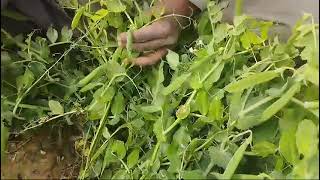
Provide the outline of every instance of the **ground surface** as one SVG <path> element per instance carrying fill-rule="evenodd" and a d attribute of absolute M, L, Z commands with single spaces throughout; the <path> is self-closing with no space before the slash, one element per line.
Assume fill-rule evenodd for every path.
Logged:
<path fill-rule="evenodd" d="M 8 152 L 1 166 L 1 179 L 55 179 L 76 178 L 78 174 L 80 163 L 79 159 L 74 150 L 74 143 L 69 133 L 63 133 L 62 138 L 57 138 L 57 133 L 52 133 L 52 130 L 42 129 L 41 131 L 11 139 L 8 145 Z"/>

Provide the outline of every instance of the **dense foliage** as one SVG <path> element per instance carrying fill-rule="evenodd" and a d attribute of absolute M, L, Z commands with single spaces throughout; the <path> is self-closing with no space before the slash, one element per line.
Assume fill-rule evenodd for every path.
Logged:
<path fill-rule="evenodd" d="M 292 31 L 290 38 L 285 42 L 280 41 L 276 34 L 270 35 L 269 31 L 274 26 L 272 22 L 259 21 L 244 15 L 235 17 L 232 25 L 221 21 L 222 13 L 225 4 L 208 3 L 207 10 L 194 20 L 190 19 L 190 24 L 185 34 L 197 30 L 199 37 L 182 36 L 176 49 L 169 52 L 165 60 L 154 66 L 142 69 L 131 65 L 128 61 L 139 54 L 131 50 L 132 42 L 128 41 L 127 48 L 119 48 L 115 39 L 120 32 L 131 31 L 151 23 L 160 18 L 164 18 L 159 11 L 154 11 L 150 17 L 142 12 L 154 3 L 149 1 L 100 0 L 81 5 L 76 1 L 60 2 L 63 7 L 69 10 L 77 9 L 71 25 L 72 30 L 65 27 L 59 32 L 53 28 L 49 28 L 46 34 L 47 38 L 35 36 L 33 31 L 26 38 L 21 35 L 13 36 L 1 29 L 1 155 L 5 150 L 5 146 L 9 133 L 20 134 L 43 125 L 61 123 L 66 126 L 75 124 L 82 125 L 83 137 L 74 145 L 84 158 L 79 178 L 97 177 L 119 179 L 145 179 L 149 178 L 168 179 L 194 179 L 198 178 L 237 179 L 319 178 L 319 153 L 318 144 L 319 122 L 319 76 L 318 25 L 313 23 L 313 18 L 307 14 L 299 21 Z"/>

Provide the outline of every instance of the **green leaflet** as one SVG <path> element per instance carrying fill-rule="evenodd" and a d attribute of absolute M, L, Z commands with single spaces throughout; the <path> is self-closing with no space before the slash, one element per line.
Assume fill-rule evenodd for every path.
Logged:
<path fill-rule="evenodd" d="M 197 94 L 197 96 L 195 100 L 198 107 L 198 111 L 199 110 L 201 114 L 205 116 L 208 112 L 209 108 L 208 95 L 206 91 L 204 90 L 200 90 Z"/>
<path fill-rule="evenodd" d="M 248 145 L 251 143 L 252 139 L 252 135 L 250 135 L 245 141 L 237 150 L 229 162 L 223 174 L 222 175 L 221 179 L 230 179 L 233 175 L 237 168 L 241 160 Z"/>
<path fill-rule="evenodd" d="M 110 13 L 105 9 L 99 9 L 101 10 L 96 11 L 94 15 L 90 17 L 94 22 L 98 21 L 102 19 L 108 15 L 106 14 Z"/>
<path fill-rule="evenodd" d="M 282 156 L 290 163 L 294 165 L 295 164 L 296 164 L 299 158 L 297 150 L 296 143 L 295 133 L 290 131 L 286 131 L 282 133 L 279 144 L 279 151 Z"/>
<path fill-rule="evenodd" d="M 176 53 L 170 50 L 168 50 L 168 54 L 167 54 L 166 58 L 171 69 L 176 70 L 177 70 L 177 68 L 179 64 L 179 55 Z"/>
<path fill-rule="evenodd" d="M 115 12 L 117 13 L 122 12 L 126 10 L 126 6 L 123 4 L 122 4 L 120 0 L 105 0 L 107 1 L 102 1 L 102 4 L 106 5 L 108 10 L 111 12 Z"/>
<path fill-rule="evenodd" d="M 55 43 L 56 42 L 58 38 L 58 34 L 57 30 L 55 30 L 51 25 L 47 31 L 46 35 L 50 41 L 51 43 Z"/>
<path fill-rule="evenodd" d="M 116 116 L 122 113 L 125 109 L 125 100 L 123 94 L 120 92 L 118 92 L 114 98 L 113 105 L 112 103 L 111 110 L 112 114 Z"/>
<path fill-rule="evenodd" d="M 252 43 L 254 45 L 259 44 L 263 42 L 263 39 L 262 39 L 254 33 L 255 32 L 249 31 L 248 30 L 241 36 L 240 40 L 242 44 L 242 46 L 246 49 L 250 48 Z"/>
<path fill-rule="evenodd" d="M 191 74 L 192 73 L 187 73 L 189 74 L 184 74 L 172 80 L 170 84 L 166 87 L 163 88 L 162 94 L 164 95 L 168 95 L 176 90 L 182 86 L 182 85 L 188 78 Z"/>
<path fill-rule="evenodd" d="M 153 132 L 154 132 L 156 136 L 158 141 L 160 142 L 164 142 L 166 141 L 166 137 L 163 132 L 164 132 L 164 129 L 163 120 L 164 119 L 160 118 L 154 123 L 153 128 Z"/>
<path fill-rule="evenodd" d="M 119 159 L 123 159 L 125 157 L 126 153 L 126 149 L 123 141 L 117 140 L 115 140 L 112 145 L 111 148 L 111 152 L 116 155 Z"/>
<path fill-rule="evenodd" d="M 50 100 L 48 104 L 50 109 L 53 114 L 59 114 L 57 115 L 62 114 L 64 113 L 64 109 L 62 105 L 57 101 L 53 100 Z"/>
<path fill-rule="evenodd" d="M 62 42 L 66 42 L 71 40 L 73 33 L 71 29 L 70 29 L 66 26 L 64 26 L 61 30 L 61 37 L 60 41 Z"/>
<path fill-rule="evenodd" d="M 71 26 L 72 30 L 74 30 L 78 25 L 81 17 L 85 10 L 85 7 L 82 7 L 77 10 L 75 15 L 72 21 Z"/>
<path fill-rule="evenodd" d="M 262 114 L 262 120 L 264 121 L 270 118 L 285 106 L 291 99 L 300 89 L 300 83 L 296 83 L 283 95 L 275 102 L 265 110 Z"/>
<path fill-rule="evenodd" d="M 238 81 L 232 83 L 225 87 L 225 90 L 231 93 L 238 92 L 254 86 L 259 84 L 267 82 L 279 76 L 279 72 L 275 71 L 265 71 L 267 72 L 263 72 L 250 75 Z"/>
<path fill-rule="evenodd" d="M 295 135 L 296 137 L 296 143 L 298 150 L 299 153 L 304 155 L 305 158 L 307 158 L 313 155 L 317 152 L 318 142 L 318 130 L 314 123 L 310 120 L 304 120 L 299 123 L 298 128 Z"/>
<path fill-rule="evenodd" d="M 222 168 L 226 169 L 227 166 L 232 157 L 232 154 L 227 151 L 223 150 L 222 150 L 218 147 L 213 146 L 209 148 L 209 151 L 211 162 Z"/>
<path fill-rule="evenodd" d="M 221 104 L 221 99 L 217 97 L 214 97 L 211 101 L 209 107 L 208 117 L 212 119 L 213 120 L 221 120 L 223 115 L 223 112 L 224 108 L 222 102 Z"/>
<path fill-rule="evenodd" d="M 138 162 L 139 158 L 139 149 L 135 149 L 128 155 L 127 159 L 127 163 L 129 168 L 131 168 L 135 166 Z"/>
<path fill-rule="evenodd" d="M 273 144 L 267 141 L 263 141 L 256 143 L 253 147 L 252 152 L 253 152 L 257 155 L 263 157 L 267 157 L 267 156 L 272 154 L 275 153 L 276 149 L 276 146 Z"/>

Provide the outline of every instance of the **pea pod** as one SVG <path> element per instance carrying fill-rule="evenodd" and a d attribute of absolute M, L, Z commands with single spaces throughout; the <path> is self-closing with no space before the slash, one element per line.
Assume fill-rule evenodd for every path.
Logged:
<path fill-rule="evenodd" d="M 82 87 L 88 84 L 93 78 L 98 78 L 96 77 L 101 76 L 106 67 L 107 64 L 103 64 L 105 65 L 102 65 L 95 69 L 91 72 L 88 75 L 78 82 L 78 86 L 81 87 Z"/>
<path fill-rule="evenodd" d="M 162 94 L 164 95 L 168 95 L 174 91 L 181 87 L 181 86 L 187 79 L 191 74 L 192 73 L 187 73 L 189 74 L 184 74 L 180 76 L 173 80 L 172 81 L 168 86 L 163 89 Z"/>
<path fill-rule="evenodd" d="M 132 58 L 132 51 L 133 39 L 133 35 L 132 30 L 129 30 L 127 34 L 127 42 L 126 46 L 128 53 L 128 57 L 131 58 Z"/>
<path fill-rule="evenodd" d="M 80 7 L 82 8 L 78 9 L 72 21 L 71 26 L 72 30 L 74 30 L 78 25 L 81 17 L 85 10 L 85 7 Z"/>
<path fill-rule="evenodd" d="M 271 80 L 279 76 L 279 72 L 277 71 L 265 71 L 267 72 L 262 72 L 250 75 L 238 81 L 234 82 L 230 84 L 225 87 L 225 90 L 231 93 L 238 92 L 254 86 Z"/>
<path fill-rule="evenodd" d="M 234 155 L 229 162 L 224 172 L 221 177 L 221 179 L 231 179 L 242 158 L 247 147 L 251 142 L 252 140 L 252 136 L 250 135 L 245 141 L 237 150 Z"/>
<path fill-rule="evenodd" d="M 293 85 L 284 95 L 271 105 L 263 112 L 262 116 L 262 120 L 264 121 L 270 118 L 285 106 L 291 99 L 300 89 L 300 83 L 297 83 Z"/>

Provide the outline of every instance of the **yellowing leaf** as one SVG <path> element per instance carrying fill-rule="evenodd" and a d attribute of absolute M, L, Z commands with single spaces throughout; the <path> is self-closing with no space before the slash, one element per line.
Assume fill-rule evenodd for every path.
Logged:
<path fill-rule="evenodd" d="M 298 150 L 299 153 L 304 155 L 304 157 L 308 157 L 313 155 L 314 154 L 318 151 L 318 130 L 314 123 L 310 120 L 304 120 L 299 123 L 298 128 L 296 132 L 296 143 Z"/>
<path fill-rule="evenodd" d="M 50 109 L 53 114 L 55 114 L 59 115 L 64 113 L 64 109 L 62 105 L 57 101 L 53 100 L 50 100 L 48 104 Z"/>
<path fill-rule="evenodd" d="M 91 17 L 92 20 L 95 21 L 95 22 L 100 20 L 106 16 L 107 16 L 108 12 L 106 9 L 101 9 L 99 10 L 92 16 Z"/>
<path fill-rule="evenodd" d="M 259 44 L 263 42 L 263 38 L 262 40 L 258 35 L 251 31 L 249 31 L 247 30 L 240 38 L 240 40 L 242 44 L 242 46 L 246 49 L 250 48 L 251 46 L 251 44 Z"/>
<path fill-rule="evenodd" d="M 184 105 L 181 105 L 178 110 L 177 109 L 176 115 L 178 119 L 185 119 L 190 113 L 190 105 L 188 104 Z"/>
<path fill-rule="evenodd" d="M 295 134 L 294 134 L 290 131 L 286 131 L 282 133 L 279 144 L 279 151 L 282 156 L 289 162 L 292 164 L 295 164 L 298 160 L 298 155 L 296 145 L 296 141 Z"/>

